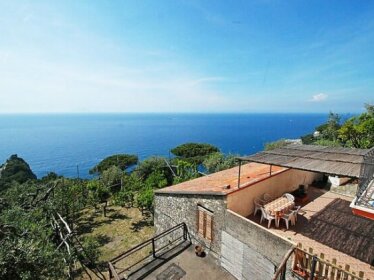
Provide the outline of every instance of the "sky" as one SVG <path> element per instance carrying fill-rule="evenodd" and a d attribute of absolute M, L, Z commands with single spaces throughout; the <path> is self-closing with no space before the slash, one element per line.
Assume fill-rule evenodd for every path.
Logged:
<path fill-rule="evenodd" d="M 204 113 L 227 112 L 243 113 L 278 112 L 354 113 L 363 111 L 365 102 L 374 104 L 374 1 L 324 1 L 289 1 L 277 0 L 229 1 L 207 0 L 199 1 L 127 0 L 109 1 L 91 0 L 37 1 L 0 0 L 0 113 L 61 113 L 142 112 L 189 112 Z"/>

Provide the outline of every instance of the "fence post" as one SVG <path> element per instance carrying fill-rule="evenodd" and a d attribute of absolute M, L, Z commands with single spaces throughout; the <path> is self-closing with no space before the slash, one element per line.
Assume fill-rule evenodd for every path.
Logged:
<path fill-rule="evenodd" d="M 285 265 L 283 268 L 281 276 L 281 280 L 286 280 L 286 273 L 287 261 Z"/>
<path fill-rule="evenodd" d="M 110 264 L 108 264 L 109 272 L 109 280 L 113 279 L 112 278 L 112 273 L 111 269 Z"/>
<path fill-rule="evenodd" d="M 153 237 L 152 240 L 152 254 L 154 258 L 156 258 L 155 245 L 155 241 Z"/>
<path fill-rule="evenodd" d="M 317 258 L 314 254 L 312 258 L 311 271 L 310 276 L 310 280 L 313 280 L 314 278 L 315 270 L 316 268 Z"/>
<path fill-rule="evenodd" d="M 186 224 L 183 224 L 183 237 L 186 242 L 187 239 L 187 228 Z"/>

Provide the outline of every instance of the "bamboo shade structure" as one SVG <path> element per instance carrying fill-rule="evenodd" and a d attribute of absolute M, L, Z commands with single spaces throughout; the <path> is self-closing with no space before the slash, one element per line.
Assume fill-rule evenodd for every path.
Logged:
<path fill-rule="evenodd" d="M 364 156 L 369 150 L 365 149 L 348 148 L 338 147 L 339 148 L 313 145 L 289 144 L 288 146 L 267 151 L 263 151 L 250 156 L 242 157 L 237 158 L 240 161 L 254 162 L 279 166 L 309 171 L 324 173 L 332 175 L 356 178 L 360 178 L 360 171 Z"/>

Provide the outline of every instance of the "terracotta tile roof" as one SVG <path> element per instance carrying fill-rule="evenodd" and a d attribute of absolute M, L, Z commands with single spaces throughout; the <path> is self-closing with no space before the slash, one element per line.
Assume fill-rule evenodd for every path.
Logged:
<path fill-rule="evenodd" d="M 156 193 L 172 193 L 197 194 L 226 195 L 237 190 L 239 166 L 233 168 L 229 169 L 198 178 L 178 184 L 161 189 L 156 191 Z M 241 188 L 248 186 L 266 178 L 270 177 L 270 165 L 255 163 L 242 164 L 240 182 Z M 289 169 L 284 167 L 272 166 L 272 175 Z M 231 188 L 224 188 L 229 185 Z"/>

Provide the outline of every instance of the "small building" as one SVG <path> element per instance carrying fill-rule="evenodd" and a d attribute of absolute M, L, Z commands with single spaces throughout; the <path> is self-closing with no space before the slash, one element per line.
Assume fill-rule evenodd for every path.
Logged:
<path fill-rule="evenodd" d="M 247 157 L 238 158 L 240 166 L 161 189 L 155 192 L 155 200 L 154 221 L 157 232 L 162 232 L 180 223 L 187 225 L 192 242 L 203 246 L 208 253 L 216 258 L 217 263 L 238 279 L 271 279 L 281 263 L 286 263 L 291 251 L 297 246 L 301 246 L 318 255 L 342 267 L 361 275 L 365 275 L 365 279 L 374 279 L 374 271 L 370 268 L 374 261 L 374 222 L 369 219 L 353 215 L 349 207 L 352 200 L 360 200 L 347 191 L 348 186 L 358 189 L 355 195 L 367 193 L 366 187 L 372 185 L 367 183 L 364 192 L 359 182 L 364 157 L 370 151 L 359 149 L 333 148 L 309 145 L 291 144 L 285 147 L 260 153 Z M 297 202 L 301 208 L 297 224 L 288 230 L 284 226 L 268 228 L 259 222 L 259 215 L 254 215 L 254 201 L 266 195 L 273 198 L 281 197 L 284 193 L 296 193 L 302 184 L 309 196 Z M 320 188 L 329 183 L 328 176 L 339 182 L 334 191 Z M 291 280 L 295 269 L 295 260 L 293 266 L 289 264 L 287 277 Z M 365 176 L 372 182 L 373 174 Z M 340 182 L 339 178 L 346 178 Z"/>

